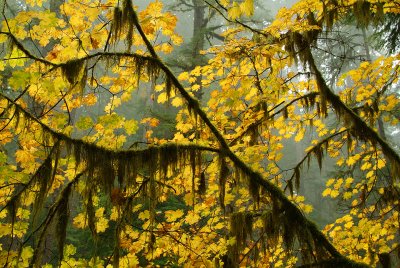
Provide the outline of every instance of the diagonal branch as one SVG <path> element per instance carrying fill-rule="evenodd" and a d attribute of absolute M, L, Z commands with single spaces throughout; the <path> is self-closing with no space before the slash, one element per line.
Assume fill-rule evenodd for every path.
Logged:
<path fill-rule="evenodd" d="M 209 128 L 220 144 L 222 154 L 229 158 L 242 173 L 249 179 L 250 183 L 255 184 L 263 188 L 271 197 L 273 203 L 277 206 L 281 205 L 283 210 L 287 212 L 282 215 L 287 218 L 292 220 L 294 225 L 300 226 L 309 232 L 313 239 L 316 247 L 322 247 L 326 249 L 332 257 L 342 260 L 348 267 L 368 267 L 365 265 L 352 262 L 346 257 L 342 255 L 338 251 L 322 233 L 315 224 L 308 220 L 299 208 L 287 198 L 280 188 L 264 178 L 260 173 L 255 171 L 247 165 L 232 151 L 224 138 L 207 116 L 205 112 L 201 108 L 199 102 L 187 92 L 183 86 L 174 75 L 170 69 L 162 62 L 144 33 L 137 19 L 134 19 L 135 25 L 138 31 L 146 45 L 151 55 L 159 62 L 159 66 L 165 73 L 175 87 L 186 101 L 189 109 L 195 112 Z"/>
<path fill-rule="evenodd" d="M 326 101 L 330 103 L 340 118 L 342 116 L 349 122 L 350 126 L 351 134 L 361 140 L 368 141 L 372 144 L 378 143 L 382 149 L 383 152 L 391 162 L 392 166 L 392 174 L 393 178 L 400 179 L 400 157 L 396 151 L 370 126 L 349 107 L 329 88 L 322 74 L 317 67 L 309 45 L 308 43 L 304 44 L 307 41 L 303 39 L 304 51 L 303 51 L 305 60 L 309 65 L 312 71 L 314 72 L 316 80 L 321 96 L 326 99 Z"/>

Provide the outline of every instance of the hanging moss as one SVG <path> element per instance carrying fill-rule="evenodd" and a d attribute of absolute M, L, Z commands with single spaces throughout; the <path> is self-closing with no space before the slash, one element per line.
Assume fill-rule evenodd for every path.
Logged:
<path fill-rule="evenodd" d="M 45 219 L 36 231 L 40 231 L 40 234 L 35 245 L 33 255 L 30 261 L 29 267 L 33 267 L 40 266 L 46 240 L 47 240 L 49 230 L 55 225 L 55 234 L 57 238 L 58 247 L 59 255 L 60 256 L 59 260 L 61 263 L 63 256 L 63 251 L 65 242 L 67 223 L 69 217 L 68 206 L 69 199 L 71 192 L 72 187 L 74 183 L 76 183 L 83 174 L 84 173 L 80 173 L 70 182 L 67 185 L 61 192 L 58 198 L 55 202 L 50 208 L 47 214 Z"/>
<path fill-rule="evenodd" d="M 235 237 L 235 244 L 231 246 L 230 251 L 230 255 L 233 260 L 238 264 L 239 255 L 240 251 L 244 249 L 246 245 L 247 238 L 252 235 L 253 225 L 253 215 L 250 213 L 241 212 L 237 212 L 232 214 L 230 218 L 230 236 Z"/>
<path fill-rule="evenodd" d="M 370 1 L 358 0 L 353 5 L 353 13 L 357 20 L 358 26 L 364 27 L 368 25 L 370 23 L 371 19 L 371 10 L 370 12 L 371 4 L 368 2 Z"/>
<path fill-rule="evenodd" d="M 205 172 L 203 172 L 205 171 L 201 172 L 198 185 L 198 191 L 197 191 L 199 195 L 203 195 L 205 194 L 207 189 L 206 187 L 206 183 Z"/>
<path fill-rule="evenodd" d="M 131 51 L 130 50 L 132 46 L 133 38 L 133 32 L 135 24 L 136 19 L 137 21 L 136 15 L 133 8 L 131 0 L 124 0 L 123 2 L 122 15 L 122 23 L 126 29 L 127 34 L 126 38 L 127 42 L 127 51 Z"/>
<path fill-rule="evenodd" d="M 255 201 L 258 205 L 260 201 L 260 185 L 254 181 L 250 175 L 248 178 L 248 181 L 249 191 L 252 197 Z"/>
<path fill-rule="evenodd" d="M 219 201 L 222 208 L 225 209 L 225 200 L 226 186 L 226 182 L 227 178 L 229 175 L 229 169 L 227 165 L 226 160 L 222 157 L 218 160 L 220 161 L 220 165 L 219 172 L 220 170 L 219 177 Z"/>
<path fill-rule="evenodd" d="M 122 8 L 118 7 L 117 5 L 114 9 L 113 19 L 111 29 L 111 43 L 115 43 L 119 41 L 121 37 L 121 34 L 126 34 L 127 51 L 130 51 L 133 43 L 133 36 L 135 25 L 137 21 L 136 13 L 133 8 L 131 0 L 122 0 Z"/>
<path fill-rule="evenodd" d="M 58 245 L 58 249 L 60 265 L 63 259 L 64 247 L 66 239 L 66 235 L 68 223 L 69 215 L 69 205 L 68 205 L 72 187 L 72 183 L 70 183 L 70 185 L 69 183 L 63 192 L 62 191 L 61 197 L 57 211 L 56 220 L 56 236 Z"/>
<path fill-rule="evenodd" d="M 116 43 L 120 38 L 121 33 L 123 29 L 123 23 L 122 21 L 123 13 L 120 7 L 115 7 L 114 9 L 113 16 L 113 20 L 111 26 L 111 41 L 112 43 Z"/>
<path fill-rule="evenodd" d="M 328 2 L 328 6 L 326 2 L 326 1 L 322 1 L 323 5 L 323 11 L 322 16 L 325 24 L 328 30 L 332 29 L 333 26 L 335 21 L 338 19 L 338 14 L 336 9 L 337 3 L 334 3 L 335 6 L 333 7 L 329 4 L 333 2 L 334 1 L 327 1 Z"/>
<path fill-rule="evenodd" d="M 95 223 L 95 210 L 93 202 L 93 197 L 94 193 L 92 189 L 90 189 L 88 193 L 87 191 L 85 198 L 86 200 L 85 204 L 86 214 L 86 218 L 88 225 L 89 228 L 92 234 L 92 236 L 95 242 L 95 249 L 97 246 L 97 233 Z"/>
<path fill-rule="evenodd" d="M 295 186 L 297 191 L 299 190 L 300 186 L 300 167 L 298 166 L 296 166 L 294 170 L 295 178 Z M 293 192 L 290 193 L 293 195 Z"/>
<path fill-rule="evenodd" d="M 168 101 L 170 99 L 171 93 L 173 89 L 173 85 L 172 81 L 169 76 L 166 76 L 165 81 L 165 87 Z"/>
<path fill-rule="evenodd" d="M 41 165 L 36 174 L 35 183 L 39 188 L 39 190 L 35 197 L 35 200 L 33 208 L 33 216 L 35 220 L 36 216 L 41 209 L 44 202 L 46 198 L 47 193 L 47 189 L 51 186 L 52 180 L 52 167 L 53 169 L 51 157 L 47 157 L 44 162 L 43 165 Z"/>
<path fill-rule="evenodd" d="M 63 77 L 72 85 L 79 83 L 81 84 L 83 80 L 86 82 L 87 75 L 84 66 L 85 68 L 85 61 L 80 59 L 75 59 L 77 60 L 71 60 L 61 65 L 61 69 Z"/>

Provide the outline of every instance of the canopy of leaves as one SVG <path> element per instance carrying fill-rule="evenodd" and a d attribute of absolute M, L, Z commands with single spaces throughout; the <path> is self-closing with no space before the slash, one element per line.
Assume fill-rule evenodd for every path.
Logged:
<path fill-rule="evenodd" d="M 177 18 L 157 0 L 140 9 L 130 0 L 95 0 L 64 1 L 26 0 L 16 5 L 4 0 L 0 35 L 2 83 L 0 94 L 0 264 L 4 266 L 119 267 L 159 266 L 213 267 L 365 267 L 380 264 L 386 268 L 396 261 L 395 253 L 399 251 L 399 223 L 400 159 L 396 143 L 390 140 L 389 130 L 398 131 L 400 102 L 398 88 L 400 54 L 382 55 L 377 50 L 368 62 L 359 60 L 366 51 L 354 49 L 358 55 L 351 68 L 341 70 L 335 75 L 323 73 L 319 56 L 346 62 L 325 46 L 332 36 L 340 36 L 345 30 L 340 24 L 351 14 L 355 19 L 354 29 L 376 28 L 400 13 L 400 1 L 345 0 L 339 1 L 300 0 L 290 8 L 282 8 L 272 23 L 259 27 L 247 25 L 243 21 L 254 13 L 254 1 L 204 1 L 208 8 L 223 18 L 226 24 L 223 43 L 200 52 L 208 58 L 207 64 L 182 73 L 173 73 L 161 56 L 168 54 L 183 41 L 176 31 Z M 327 187 L 318 193 L 321 197 L 337 199 L 346 212 L 322 230 L 308 218 L 313 208 L 299 192 L 306 183 L 307 170 L 315 164 L 321 169 L 327 160 L 335 163 L 336 175 L 320 180 Z M 160 105 L 177 113 L 174 132 L 162 137 L 153 135 L 162 122 L 158 118 L 137 116 L 138 110 L 133 105 L 135 97 L 149 105 Z M 295 151 L 300 156 L 287 169 L 282 166 L 288 151 Z M 292 144 L 308 143 L 305 152 Z M 86 239 L 91 246 L 78 251 Z M 201 103 L 195 97 L 200 89 L 203 97 Z"/>

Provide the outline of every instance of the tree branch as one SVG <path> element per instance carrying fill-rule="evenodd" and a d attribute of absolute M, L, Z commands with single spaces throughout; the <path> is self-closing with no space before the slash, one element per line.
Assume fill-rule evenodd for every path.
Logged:
<path fill-rule="evenodd" d="M 305 217 L 300 209 L 293 203 L 287 197 L 280 188 L 263 178 L 263 177 L 260 173 L 255 171 L 243 162 L 230 148 L 223 136 L 209 119 L 205 112 L 201 109 L 198 101 L 188 93 L 172 72 L 166 65 L 162 63 L 154 49 L 144 33 L 136 17 L 135 21 L 135 25 L 142 38 L 145 43 L 147 48 L 154 59 L 158 61 L 159 66 L 165 73 L 175 87 L 186 101 L 188 106 L 188 109 L 194 111 L 208 127 L 220 144 L 222 155 L 228 157 L 243 174 L 248 178 L 251 183 L 261 186 L 264 190 L 270 194 L 272 202 L 276 206 L 281 206 L 285 212 L 281 215 L 289 219 L 286 219 L 290 221 L 294 220 L 293 225 L 300 226 L 309 232 L 312 237 L 316 247 L 323 246 L 332 257 L 339 259 L 348 267 L 368 267 L 367 265 L 355 263 L 351 261 L 346 257 L 342 255 L 338 251 L 322 233 L 317 227 L 317 226 Z"/>

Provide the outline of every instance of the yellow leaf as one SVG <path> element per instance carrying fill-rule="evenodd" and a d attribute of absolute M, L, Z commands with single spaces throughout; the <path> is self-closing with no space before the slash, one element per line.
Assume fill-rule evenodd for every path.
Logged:
<path fill-rule="evenodd" d="M 75 254 L 76 252 L 76 247 L 72 246 L 74 245 L 69 244 L 65 246 L 64 250 L 64 254 L 65 256 L 63 257 L 67 257 Z"/>
<path fill-rule="evenodd" d="M 87 222 L 86 217 L 83 213 L 79 213 L 73 220 L 73 224 L 78 228 L 82 228 L 82 229 L 86 227 L 87 226 Z"/>
<path fill-rule="evenodd" d="M 308 204 L 303 206 L 302 207 L 303 211 L 308 214 L 309 212 L 310 214 L 313 210 L 313 206 Z"/>
<path fill-rule="evenodd" d="M 95 213 L 96 218 L 99 218 L 103 216 L 105 208 L 104 210 L 104 207 L 100 207 L 102 208 L 98 208 Z"/>
<path fill-rule="evenodd" d="M 35 160 L 35 159 L 34 155 L 30 152 L 26 150 L 17 150 L 15 154 L 17 162 L 18 162 L 22 165 L 21 166 L 25 168 L 30 167 L 34 164 Z"/>
<path fill-rule="evenodd" d="M 168 100 L 167 93 L 165 92 L 163 92 L 158 96 L 157 101 L 159 103 L 164 103 Z"/>
<path fill-rule="evenodd" d="M 386 163 L 384 159 L 378 159 L 377 163 L 377 167 L 380 169 L 384 167 L 385 167 Z"/>
<path fill-rule="evenodd" d="M 343 226 L 347 229 L 349 229 L 355 224 L 351 221 L 348 221 L 350 222 L 348 222 Z"/>
<path fill-rule="evenodd" d="M 245 0 L 244 2 L 240 4 L 240 8 L 242 13 L 248 16 L 249 16 L 253 15 L 254 11 L 254 5 L 253 0 Z"/>
<path fill-rule="evenodd" d="M 191 225 L 196 223 L 200 220 L 200 216 L 196 213 L 195 213 L 192 211 L 191 210 L 185 218 L 185 223 L 190 224 L 191 224 Z"/>
<path fill-rule="evenodd" d="M 29 247 L 24 247 L 22 250 L 21 254 L 21 258 L 24 260 L 26 260 L 30 259 L 33 255 L 33 251 L 32 247 L 28 246 Z"/>
<path fill-rule="evenodd" d="M 372 170 L 370 171 L 366 174 L 366 178 L 372 178 L 370 177 L 374 176 L 375 172 L 376 171 Z"/>
<path fill-rule="evenodd" d="M 114 220 L 114 221 L 118 219 L 119 215 L 118 208 L 116 207 L 112 207 L 110 216 L 110 220 Z"/>
<path fill-rule="evenodd" d="M 135 134 L 138 128 L 138 125 L 136 120 L 132 119 L 133 120 L 125 120 L 124 124 L 124 128 L 125 128 L 127 134 L 130 135 Z"/>
<path fill-rule="evenodd" d="M 178 97 L 175 97 L 171 102 L 171 103 L 174 107 L 178 107 L 183 105 L 183 101 L 182 98 Z"/>
<path fill-rule="evenodd" d="M 348 177 L 345 182 L 347 188 L 348 187 L 349 187 L 354 180 L 352 177 Z"/>
<path fill-rule="evenodd" d="M 301 141 L 304 137 L 304 131 L 302 130 L 300 130 L 295 137 L 295 141 L 297 142 Z"/>
<path fill-rule="evenodd" d="M 353 157 L 349 157 L 346 162 L 347 162 L 347 165 L 351 166 L 355 164 L 356 163 L 356 159 Z"/>
<path fill-rule="evenodd" d="M 350 199 L 353 195 L 352 192 L 345 192 L 343 195 L 343 199 L 346 200 Z"/>
<path fill-rule="evenodd" d="M 170 210 L 165 212 L 166 221 L 169 222 L 173 222 L 182 217 L 184 214 L 183 210 L 182 210 L 178 209 L 180 210 L 174 210 L 176 211 Z"/>
<path fill-rule="evenodd" d="M 322 196 L 324 196 L 325 197 L 330 195 L 332 190 L 329 188 L 328 188 L 324 190 L 322 194 Z"/>
<path fill-rule="evenodd" d="M 104 218 L 105 217 L 101 217 L 97 220 L 96 225 L 96 231 L 99 233 L 105 232 L 108 227 L 108 221 L 109 223 L 108 219 Z"/>
<path fill-rule="evenodd" d="M 229 18 L 234 20 L 240 17 L 241 13 L 241 9 L 237 2 L 234 2 L 233 6 L 232 7 L 228 9 L 228 16 Z"/>
<path fill-rule="evenodd" d="M 336 198 L 339 194 L 339 191 L 335 190 L 332 190 L 330 194 L 330 195 L 332 198 Z"/>
<path fill-rule="evenodd" d="M 132 253 L 128 253 L 128 254 L 120 259 L 120 267 L 138 267 L 139 263 L 138 257 L 134 254 Z"/>
<path fill-rule="evenodd" d="M 178 77 L 178 78 L 180 81 L 184 81 L 189 79 L 189 74 L 188 72 L 185 72 L 181 73 Z"/>
<path fill-rule="evenodd" d="M 343 178 L 339 178 L 334 185 L 334 189 L 338 190 L 341 186 L 343 182 Z"/>
<path fill-rule="evenodd" d="M 150 218 L 150 212 L 147 210 L 144 211 L 139 213 L 138 218 L 142 220 L 145 220 Z"/>
<path fill-rule="evenodd" d="M 327 188 L 328 187 L 332 185 L 335 181 L 335 179 L 334 178 L 330 178 L 326 183 Z"/>

